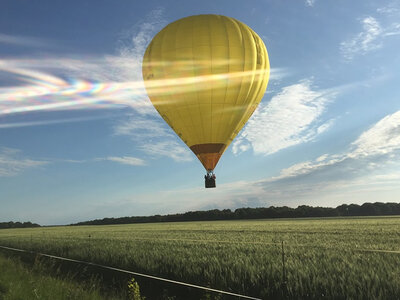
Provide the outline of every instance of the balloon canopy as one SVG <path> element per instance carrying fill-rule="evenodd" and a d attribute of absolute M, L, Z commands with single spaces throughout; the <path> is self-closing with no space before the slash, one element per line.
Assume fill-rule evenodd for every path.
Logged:
<path fill-rule="evenodd" d="M 239 21 L 229 17 L 217 15 L 197 15 L 180 19 L 167 25 L 153 38 L 144 55 L 142 69 L 145 86 L 151 102 L 162 117 L 183 141 L 196 155 L 208 172 L 214 169 L 223 153 L 245 124 L 256 108 L 263 96 L 267 86 L 270 68 L 267 50 L 262 40 L 251 28 Z"/>

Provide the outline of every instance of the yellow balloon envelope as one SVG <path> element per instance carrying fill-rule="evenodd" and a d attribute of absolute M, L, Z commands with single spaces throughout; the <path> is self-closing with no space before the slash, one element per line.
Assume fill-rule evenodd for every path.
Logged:
<path fill-rule="evenodd" d="M 256 108 L 263 96 L 267 86 L 270 68 L 267 50 L 262 40 L 251 28 L 239 21 L 229 17 L 217 15 L 197 15 L 180 19 L 166 26 L 153 38 L 144 55 L 142 72 L 146 90 L 153 105 L 162 117 L 183 141 L 196 155 L 207 171 L 213 171 L 222 154 L 245 124 Z"/>

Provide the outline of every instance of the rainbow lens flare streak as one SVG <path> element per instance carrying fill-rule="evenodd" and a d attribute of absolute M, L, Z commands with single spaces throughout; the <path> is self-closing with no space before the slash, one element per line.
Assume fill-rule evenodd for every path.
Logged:
<path fill-rule="evenodd" d="M 143 105 L 143 101 L 135 101 L 135 97 L 144 96 L 145 93 L 142 82 L 105 83 L 97 82 L 92 82 L 85 80 L 70 80 L 68 81 L 56 76 L 38 71 L 5 66 L 0 63 L 0 70 L 17 75 L 20 81 L 28 83 L 28 85 L 0 88 L 0 115 L 24 112 L 44 110 L 87 108 L 107 108 L 120 105 L 128 106 Z"/>
<path fill-rule="evenodd" d="M 147 96 L 142 79 L 138 80 L 122 82 L 98 82 L 80 79 L 66 80 L 58 76 L 40 71 L 8 65 L 6 61 L 0 60 L 0 71 L 16 75 L 21 82 L 28 83 L 27 85 L 7 87 L 0 87 L 0 116 L 2 115 L 25 112 L 66 109 L 93 108 L 105 108 L 127 106 L 134 107 L 152 106 Z M 251 80 L 258 75 L 269 70 L 252 71 L 193 76 L 193 72 L 183 72 L 181 77 L 172 79 L 156 80 L 150 80 L 146 82 L 147 91 L 154 95 L 199 91 L 228 85 Z M 201 63 L 193 69 L 193 62 L 178 62 L 179 67 L 184 71 L 186 67 L 195 70 L 205 68 Z M 221 66 L 230 62 L 222 61 Z"/>

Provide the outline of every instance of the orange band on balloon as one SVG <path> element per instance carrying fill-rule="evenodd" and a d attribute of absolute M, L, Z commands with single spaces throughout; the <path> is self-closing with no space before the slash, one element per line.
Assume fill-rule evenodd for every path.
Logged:
<path fill-rule="evenodd" d="M 226 147 L 226 144 L 215 143 L 208 143 L 206 144 L 199 144 L 191 146 L 190 149 L 194 152 L 205 168 L 207 170 L 214 170 L 214 169 L 223 153 Z"/>

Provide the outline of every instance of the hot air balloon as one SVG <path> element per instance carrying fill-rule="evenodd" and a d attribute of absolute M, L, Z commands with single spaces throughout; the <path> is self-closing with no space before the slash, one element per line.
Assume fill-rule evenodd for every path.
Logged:
<path fill-rule="evenodd" d="M 268 83 L 270 66 L 266 48 L 262 40 L 251 28 L 234 18 L 218 15 L 194 15 L 177 20 L 164 27 L 151 41 L 144 54 L 142 72 L 146 90 L 152 103 L 161 116 L 182 140 L 194 153 L 206 169 L 206 187 L 215 187 L 214 169 L 225 150 L 246 123 L 262 99 Z"/>

